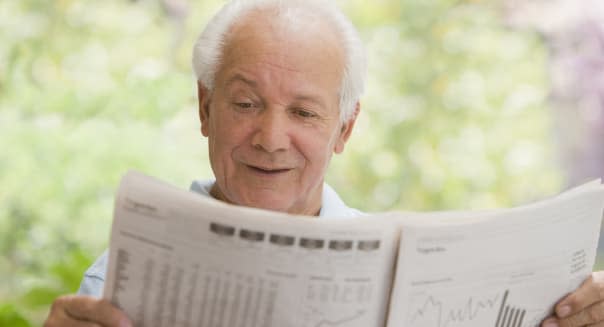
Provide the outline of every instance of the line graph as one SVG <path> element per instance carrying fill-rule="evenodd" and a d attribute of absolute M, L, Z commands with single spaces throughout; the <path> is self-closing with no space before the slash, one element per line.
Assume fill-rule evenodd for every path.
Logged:
<path fill-rule="evenodd" d="M 425 317 L 436 317 L 436 323 L 435 327 L 447 327 L 452 323 L 456 323 L 473 320 L 485 311 L 493 310 L 499 302 L 501 295 L 497 294 L 489 298 L 479 300 L 473 297 L 469 297 L 461 307 L 446 309 L 443 301 L 438 298 L 431 295 L 427 297 L 423 304 L 411 315 L 411 324 Z"/>
<path fill-rule="evenodd" d="M 461 301 L 454 301 L 458 304 L 452 306 L 449 299 L 443 299 L 433 295 L 424 296 L 424 300 L 419 307 L 411 312 L 410 319 L 410 323 L 414 325 L 441 327 L 449 327 L 455 325 L 460 325 L 467 326 L 467 323 L 473 322 L 477 324 L 480 320 L 481 326 L 485 325 L 487 321 L 492 321 L 491 326 L 498 327 L 521 327 L 527 313 L 526 309 L 514 306 L 508 304 L 509 290 L 505 290 L 504 292 L 482 297 L 469 296 Z"/>
<path fill-rule="evenodd" d="M 365 310 L 358 310 L 353 314 L 337 319 L 334 320 L 324 319 L 319 320 L 316 324 L 313 324 L 313 327 L 324 327 L 343 326 L 343 325 L 358 319 L 362 317 L 366 312 Z"/>

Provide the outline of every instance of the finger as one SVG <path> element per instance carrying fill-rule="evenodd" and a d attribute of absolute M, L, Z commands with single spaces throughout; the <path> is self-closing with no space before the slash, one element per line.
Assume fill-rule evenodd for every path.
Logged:
<path fill-rule="evenodd" d="M 592 274 L 577 290 L 570 294 L 557 304 L 555 308 L 555 311 L 558 317 L 563 318 L 581 311 L 597 302 L 604 300 L 604 271 L 599 271 Z"/>
<path fill-rule="evenodd" d="M 63 305 L 67 315 L 75 319 L 91 321 L 106 327 L 131 327 L 132 325 L 127 316 L 120 310 L 114 306 L 107 300 L 84 296 L 65 296 L 63 299 Z"/>
<path fill-rule="evenodd" d="M 558 323 L 558 319 L 552 316 L 548 317 L 549 318 L 544 319 L 540 326 L 543 327 L 559 327 Z"/>
<path fill-rule="evenodd" d="M 44 323 L 43 327 L 102 327 L 102 326 L 94 322 L 89 321 L 77 320 L 67 314 L 62 305 L 63 299 L 60 298 L 52 303 L 51 309 L 47 318 Z"/>
<path fill-rule="evenodd" d="M 51 319 L 47 320 L 43 327 L 104 327 L 99 324 L 94 322 L 79 320 L 75 320 L 63 313 L 63 317 L 58 319 Z"/>
<path fill-rule="evenodd" d="M 577 313 L 562 319 L 559 319 L 558 323 L 560 327 L 569 327 L 590 326 L 604 322 L 604 302 L 599 302 L 592 305 Z"/>

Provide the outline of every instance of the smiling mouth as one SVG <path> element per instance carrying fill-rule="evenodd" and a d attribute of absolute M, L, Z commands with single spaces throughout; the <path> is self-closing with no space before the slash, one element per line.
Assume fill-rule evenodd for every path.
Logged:
<path fill-rule="evenodd" d="M 247 167 L 251 169 L 252 171 L 260 173 L 269 175 L 273 175 L 290 171 L 292 169 L 286 169 L 288 168 L 282 169 L 275 169 L 265 168 L 247 165 Z"/>

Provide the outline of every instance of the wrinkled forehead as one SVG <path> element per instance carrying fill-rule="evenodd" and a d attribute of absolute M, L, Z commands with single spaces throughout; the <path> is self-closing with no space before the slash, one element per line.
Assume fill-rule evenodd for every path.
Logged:
<path fill-rule="evenodd" d="M 304 69 L 343 73 L 345 62 L 345 53 L 340 34 L 320 13 L 314 13 L 307 8 L 287 7 L 270 7 L 268 8 L 255 8 L 233 24 L 226 35 L 223 54 L 223 65 L 235 57 L 270 55 L 272 59 L 281 58 L 285 61 L 294 57 L 306 58 L 309 66 Z"/>

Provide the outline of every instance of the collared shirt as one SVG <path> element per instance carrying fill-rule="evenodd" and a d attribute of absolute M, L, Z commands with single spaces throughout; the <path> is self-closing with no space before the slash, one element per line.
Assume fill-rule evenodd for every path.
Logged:
<path fill-rule="evenodd" d="M 108 261 L 108 254 L 107 249 L 93 264 L 85 273 L 77 294 L 96 296 L 101 298 L 103 289 Z M 356 209 L 348 207 L 341 199 L 335 191 L 329 185 L 324 184 L 322 195 L 322 206 L 318 217 L 333 219 L 342 219 L 362 215 L 362 212 Z M 215 181 L 213 180 L 204 180 L 206 181 L 195 180 L 191 185 L 190 190 L 199 194 L 206 196 L 210 196 L 210 190 Z"/>

